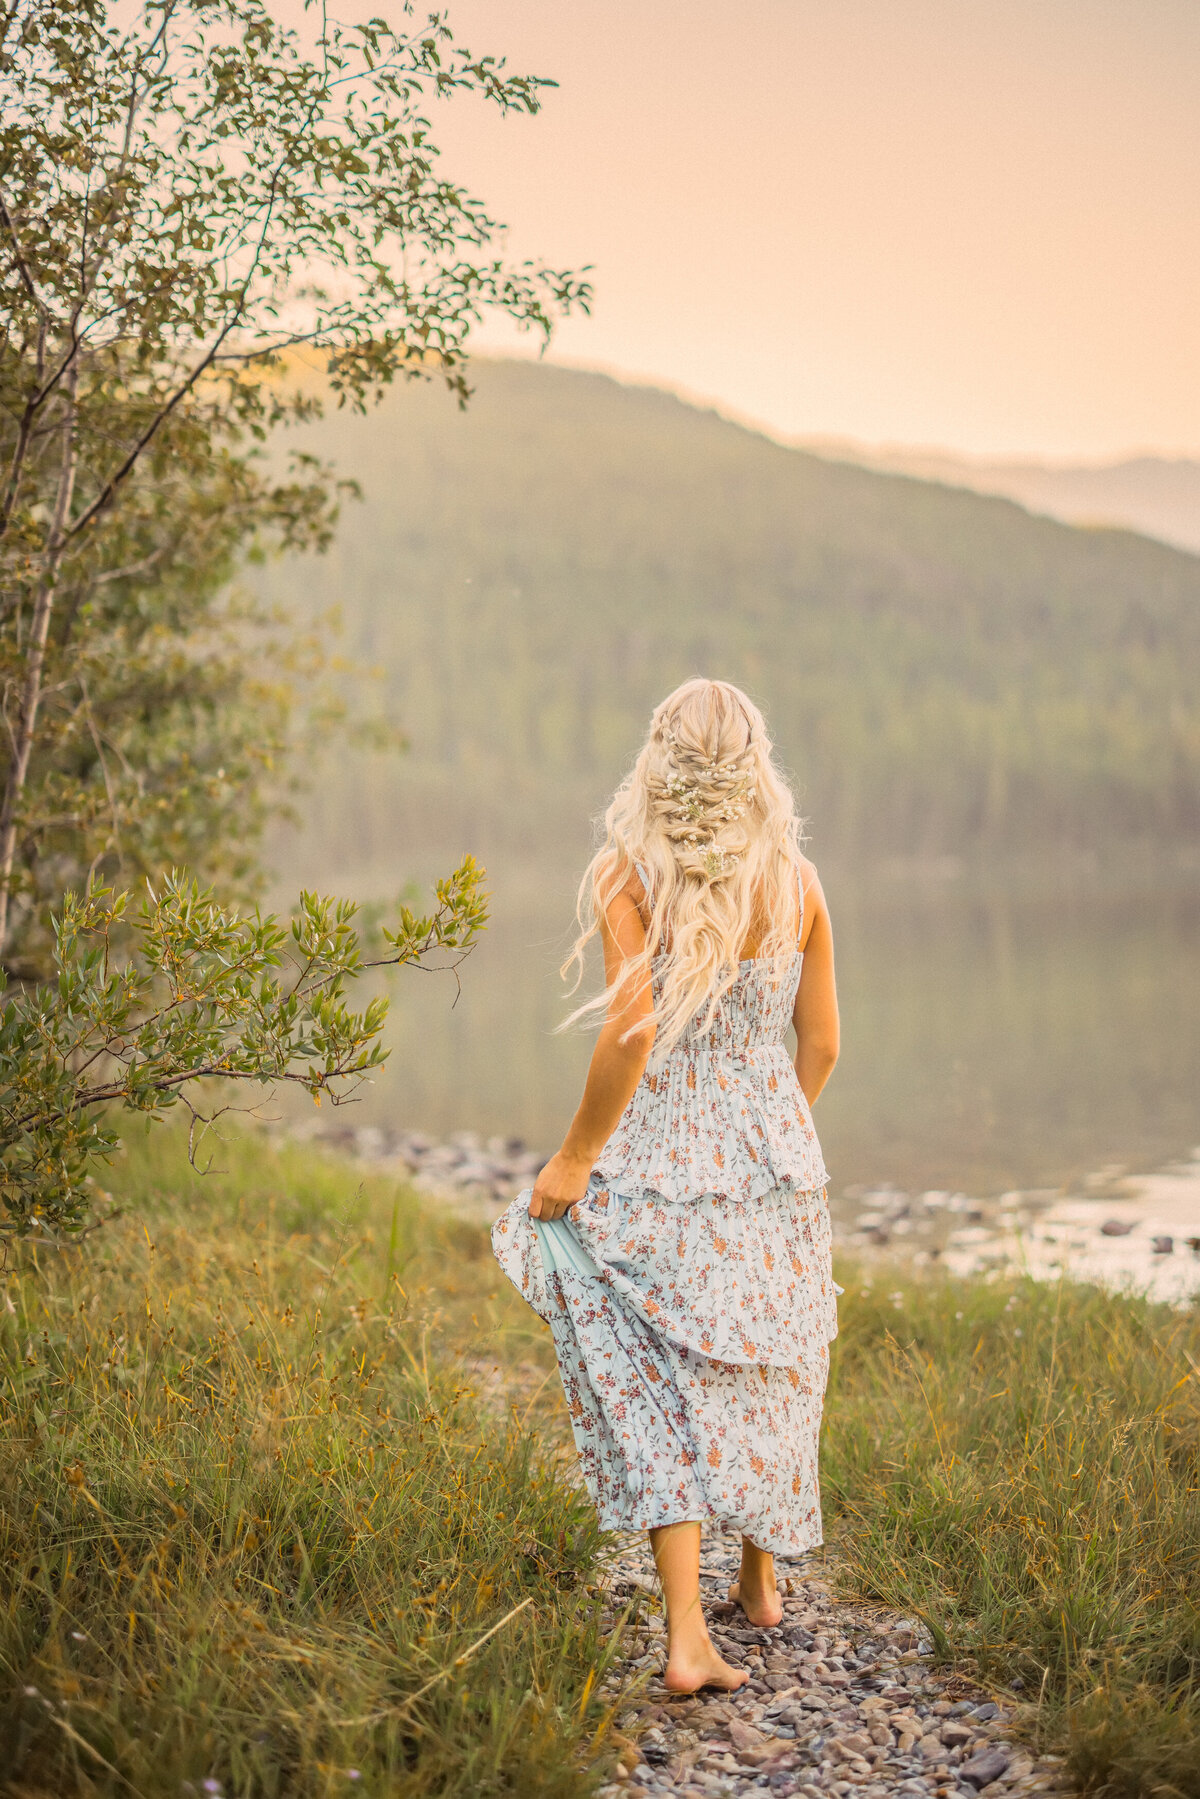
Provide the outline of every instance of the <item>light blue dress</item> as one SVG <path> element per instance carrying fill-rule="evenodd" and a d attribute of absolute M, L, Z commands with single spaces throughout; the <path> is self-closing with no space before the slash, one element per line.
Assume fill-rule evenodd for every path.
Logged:
<path fill-rule="evenodd" d="M 583 1474 L 604 1529 L 642 1529 L 689 1519 L 718 1519 L 773 1553 L 800 1554 L 822 1541 L 817 1455 L 830 1340 L 837 1333 L 826 1173 L 810 1112 L 785 1043 L 803 963 L 799 949 L 775 963 L 745 960 L 707 1029 L 700 1015 L 666 1058 L 648 1068 L 593 1171 L 585 1197 L 561 1220 L 530 1219 L 531 1188 L 524 1191 L 493 1225 L 493 1250 L 506 1273 L 551 1329 Z"/>

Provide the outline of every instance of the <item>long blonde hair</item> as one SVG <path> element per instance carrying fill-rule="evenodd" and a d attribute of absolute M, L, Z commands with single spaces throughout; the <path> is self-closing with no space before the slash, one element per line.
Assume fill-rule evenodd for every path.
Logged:
<path fill-rule="evenodd" d="M 649 917 L 644 951 L 626 961 L 613 984 L 574 1011 L 560 1029 L 607 1009 L 621 992 L 633 990 L 653 967 L 655 1063 L 668 1053 L 703 1007 L 705 1029 L 720 999 L 738 977 L 740 953 L 755 923 L 760 926 L 759 956 L 772 961 L 795 952 L 801 829 L 792 792 L 772 760 L 772 747 L 761 712 L 743 692 L 726 682 L 695 678 L 678 687 L 654 710 L 647 741 L 604 815 L 604 841 L 583 875 L 577 899 L 578 938 L 561 972 L 565 978 L 575 969 L 574 991 L 583 975 L 585 946 L 598 931 L 600 918 L 640 865 Z"/>

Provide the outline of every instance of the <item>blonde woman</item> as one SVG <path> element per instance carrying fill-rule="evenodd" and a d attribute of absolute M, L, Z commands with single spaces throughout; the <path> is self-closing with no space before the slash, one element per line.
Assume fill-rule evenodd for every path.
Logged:
<path fill-rule="evenodd" d="M 580 935 L 565 974 L 598 931 L 604 950 L 606 989 L 573 1017 L 603 1016 L 580 1106 L 560 1149 L 492 1230 L 499 1263 L 551 1329 L 584 1477 L 604 1529 L 648 1529 L 668 1612 L 668 1688 L 739 1687 L 750 1677 L 716 1653 L 700 1605 L 699 1566 L 701 1523 L 712 1519 L 742 1534 L 742 1567 L 730 1594 L 754 1625 L 775 1626 L 782 1616 L 772 1557 L 798 1555 L 822 1540 L 816 1455 L 830 1340 L 837 1330 L 825 1172 L 810 1110 L 833 1068 L 840 1046 L 831 925 L 818 877 L 800 850 L 800 826 L 758 708 L 730 683 L 693 679 L 657 707 L 647 741 L 605 815 L 605 841 L 583 877 L 579 899 Z M 797 1031 L 794 1065 L 784 1042 L 789 1024 Z"/>

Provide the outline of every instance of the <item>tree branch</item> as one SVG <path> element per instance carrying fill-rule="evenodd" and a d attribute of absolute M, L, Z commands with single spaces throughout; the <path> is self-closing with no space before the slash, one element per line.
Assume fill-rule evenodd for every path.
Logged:
<path fill-rule="evenodd" d="M 0 216 L 10 236 L 15 264 L 28 294 L 34 305 L 43 316 L 49 316 L 49 308 L 39 294 L 28 265 L 20 240 L 16 225 L 2 191 L 0 191 Z"/>
<path fill-rule="evenodd" d="M 17 836 L 17 813 L 25 786 L 34 741 L 44 665 L 58 569 L 65 542 L 63 527 L 71 505 L 77 462 L 75 402 L 77 370 L 73 369 L 68 382 L 67 403 L 62 426 L 63 442 L 56 499 L 36 599 L 13 757 L 8 770 L 0 813 L 0 955 L 6 946 L 10 897 Z"/>
<path fill-rule="evenodd" d="M 35 359 L 35 388 L 23 408 L 0 509 L 0 539 L 6 534 L 20 488 L 20 481 L 27 456 L 35 419 L 42 401 L 40 391 L 45 364 L 45 343 L 47 324 L 45 312 L 39 312 L 38 343 Z"/>
<path fill-rule="evenodd" d="M 239 324 L 247 305 L 251 286 L 261 261 L 280 183 L 291 160 L 290 151 L 276 167 L 272 176 L 262 225 L 252 259 L 233 310 L 209 350 L 154 418 L 101 491 L 67 533 L 67 542 L 72 541 L 109 505 L 153 438 L 214 361 L 222 345 Z M 307 122 L 311 123 L 317 104 L 316 98 L 310 107 Z"/>

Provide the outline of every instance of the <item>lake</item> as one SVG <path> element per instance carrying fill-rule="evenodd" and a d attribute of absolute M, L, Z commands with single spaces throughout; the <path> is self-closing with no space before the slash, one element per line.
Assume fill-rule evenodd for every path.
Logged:
<path fill-rule="evenodd" d="M 1148 1170 L 1190 1153 L 1200 1140 L 1200 890 L 1184 871 L 1153 886 L 1115 879 L 1059 881 L 953 875 L 943 879 L 825 870 L 824 879 L 834 920 L 843 1024 L 843 1057 L 815 1112 L 835 1195 L 858 1186 L 892 1183 L 911 1192 L 946 1188 L 984 1196 L 1018 1188 L 1072 1188 L 1099 1171 Z M 568 940 L 572 893 L 565 877 L 534 898 L 518 875 L 494 878 L 493 924 L 462 970 L 462 992 L 455 1005 L 453 977 L 405 971 L 392 980 L 391 1059 L 376 1088 L 342 1121 L 395 1123 L 443 1137 L 463 1129 L 522 1138 L 537 1148 L 555 1147 L 575 1106 L 590 1047 L 586 1035 L 554 1035 L 565 1010 L 556 968 Z"/>

